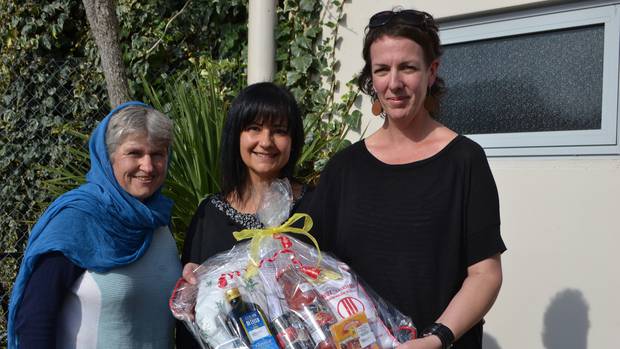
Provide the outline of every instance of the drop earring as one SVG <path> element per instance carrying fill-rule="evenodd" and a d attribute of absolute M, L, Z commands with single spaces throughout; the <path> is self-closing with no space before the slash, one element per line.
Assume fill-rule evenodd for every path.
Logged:
<path fill-rule="evenodd" d="M 383 110 L 382 106 L 379 100 L 377 99 L 376 98 L 372 105 L 372 111 L 373 115 L 378 116 L 382 114 Z"/>

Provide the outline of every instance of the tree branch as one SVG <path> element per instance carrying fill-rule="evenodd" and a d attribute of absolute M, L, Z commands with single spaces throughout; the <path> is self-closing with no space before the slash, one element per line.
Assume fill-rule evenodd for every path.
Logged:
<path fill-rule="evenodd" d="M 169 26 L 173 20 L 183 12 L 191 1 L 192 0 L 188 0 L 181 9 L 174 16 L 169 19 L 165 26 L 163 34 L 161 36 L 151 48 L 146 51 L 146 55 L 147 55 L 151 52 L 163 41 L 163 37 L 164 37 L 167 31 Z"/>

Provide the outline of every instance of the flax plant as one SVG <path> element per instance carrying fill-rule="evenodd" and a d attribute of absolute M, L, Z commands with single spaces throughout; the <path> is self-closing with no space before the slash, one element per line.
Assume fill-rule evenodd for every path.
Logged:
<path fill-rule="evenodd" d="M 162 111 L 173 119 L 175 131 L 168 174 L 163 193 L 175 202 L 172 214 L 173 231 L 178 243 L 182 243 L 184 234 L 188 227 L 192 216 L 200 202 L 206 195 L 219 191 L 219 152 L 222 130 L 227 108 L 224 95 L 216 75 L 211 71 L 203 71 L 202 76 L 195 71 L 184 74 L 171 83 L 166 83 L 163 90 L 159 91 L 145 83 L 145 92 L 148 102 L 157 109 Z"/>

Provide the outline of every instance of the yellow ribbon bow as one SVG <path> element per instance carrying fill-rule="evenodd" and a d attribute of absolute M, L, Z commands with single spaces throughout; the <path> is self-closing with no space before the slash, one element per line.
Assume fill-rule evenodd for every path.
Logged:
<path fill-rule="evenodd" d="M 308 237 L 316 247 L 318 253 L 317 268 L 321 261 L 321 253 L 317 241 L 309 232 L 313 225 L 313 221 L 309 215 L 302 213 L 294 213 L 288 220 L 278 227 L 271 227 L 263 229 L 245 229 L 241 231 L 233 232 L 233 235 L 237 241 L 251 238 L 249 254 L 250 265 L 248 266 L 245 277 L 249 278 L 253 276 L 257 273 L 260 261 L 260 242 L 266 237 L 270 237 L 277 234 L 290 233 L 300 234 Z M 303 219 L 304 224 L 302 228 L 298 228 L 293 226 L 296 222 Z"/>

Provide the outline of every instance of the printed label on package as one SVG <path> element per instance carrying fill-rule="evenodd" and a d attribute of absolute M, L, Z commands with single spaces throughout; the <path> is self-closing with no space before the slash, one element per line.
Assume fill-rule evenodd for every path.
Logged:
<path fill-rule="evenodd" d="M 240 318 L 244 327 L 249 338 L 252 343 L 264 337 L 271 336 L 267 328 L 263 319 L 257 311 L 251 311 L 244 314 Z"/>
<path fill-rule="evenodd" d="M 353 316 L 339 322 L 331 327 L 331 332 L 337 347 L 337 348 L 348 349 L 379 349 L 376 339 L 369 325 L 367 317 L 364 313 L 358 313 Z"/>

